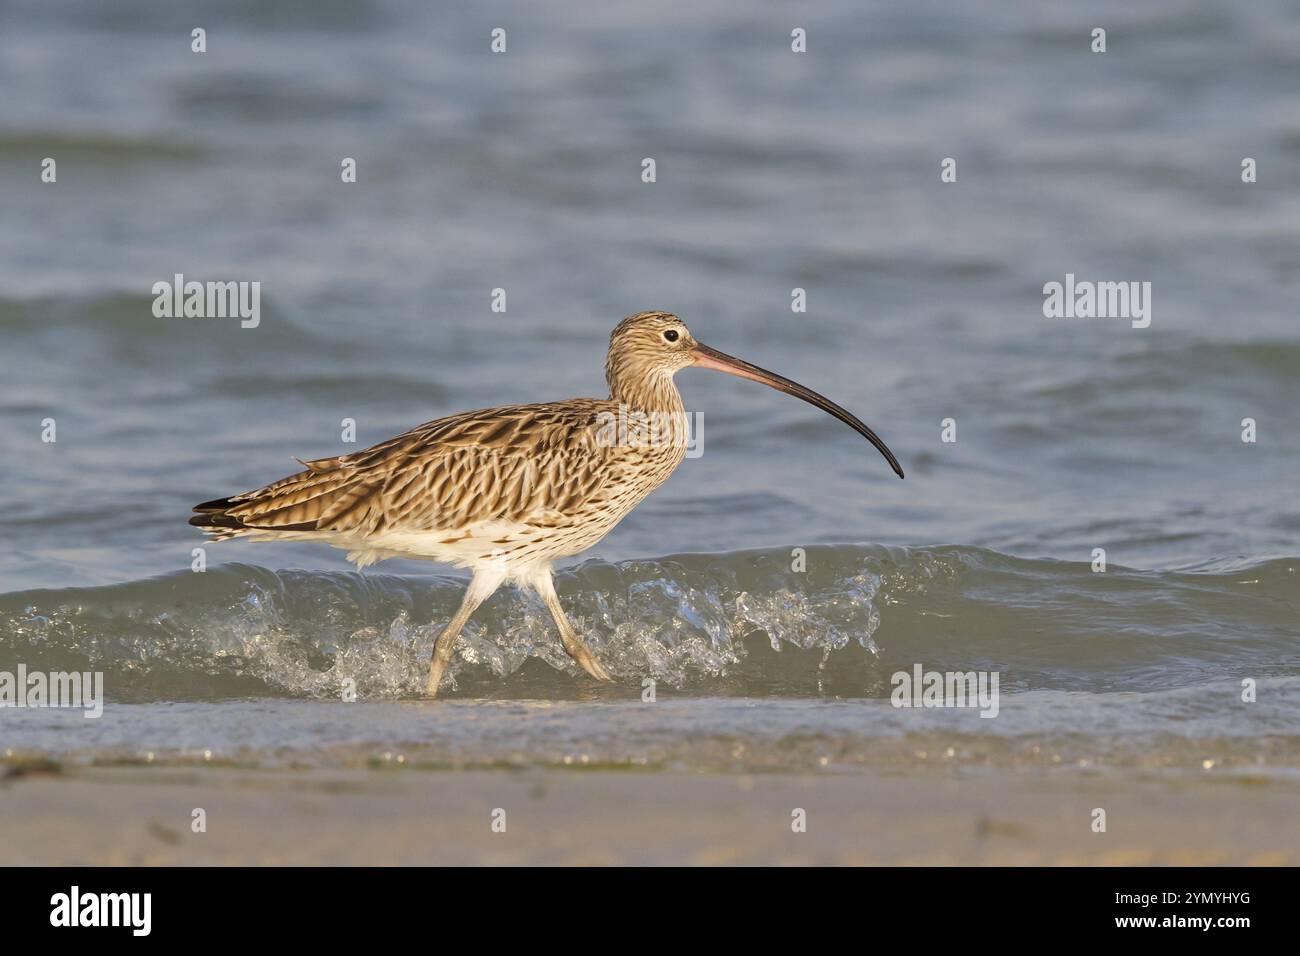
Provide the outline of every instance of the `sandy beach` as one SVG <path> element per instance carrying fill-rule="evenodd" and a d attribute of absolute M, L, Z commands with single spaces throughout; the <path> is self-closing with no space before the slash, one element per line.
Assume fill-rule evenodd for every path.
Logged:
<path fill-rule="evenodd" d="M 1293 865 L 1300 861 L 1300 781 L 1250 775 L 1015 773 L 945 776 L 936 774 L 766 775 L 680 774 L 592 771 L 256 770 L 173 767 L 87 768 L 13 772 L 0 787 L 0 865 L 330 865 L 506 865 L 539 864 L 637 865 L 856 864 L 893 865 Z M 1107 811 L 1107 832 L 1092 832 L 1092 810 Z M 195 808 L 206 812 L 206 833 L 191 832 Z M 806 832 L 791 829 L 795 809 L 806 811 Z"/>

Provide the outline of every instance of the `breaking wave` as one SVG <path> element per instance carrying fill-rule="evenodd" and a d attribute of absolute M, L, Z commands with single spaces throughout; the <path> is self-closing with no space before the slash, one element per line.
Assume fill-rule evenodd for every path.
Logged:
<path fill-rule="evenodd" d="M 1262 678 L 1299 674 L 1300 558 L 1176 571 L 1092 570 L 1087 564 L 1019 558 L 970 547 L 826 546 L 678 556 L 614 563 L 592 560 L 557 575 L 557 587 L 570 616 L 618 682 L 597 688 L 566 659 L 546 609 L 532 594 L 505 587 L 480 608 L 462 635 L 453 669 L 457 695 L 550 698 L 637 696 L 646 677 L 683 692 L 713 695 L 885 697 L 891 673 L 919 664 L 939 670 L 998 670 L 1004 690 L 1150 691 L 1176 689 L 1239 674 Z M 0 596 L 0 669 L 23 663 L 30 669 L 104 671 L 109 696 L 121 700 L 203 700 L 257 696 L 337 698 L 349 678 L 362 698 L 395 699 L 419 695 L 434 639 L 459 602 L 464 582 L 454 577 L 282 570 L 230 563 L 201 573 L 182 572 L 113 586 L 15 592 Z"/>

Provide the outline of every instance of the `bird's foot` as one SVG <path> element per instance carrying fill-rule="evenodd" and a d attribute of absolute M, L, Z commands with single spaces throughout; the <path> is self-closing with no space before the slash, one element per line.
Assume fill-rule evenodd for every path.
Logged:
<path fill-rule="evenodd" d="M 588 646 L 578 637 L 572 642 L 565 642 L 565 649 L 573 661 L 595 679 L 605 682 L 612 682 L 613 678 L 600 663 L 591 652 Z"/>

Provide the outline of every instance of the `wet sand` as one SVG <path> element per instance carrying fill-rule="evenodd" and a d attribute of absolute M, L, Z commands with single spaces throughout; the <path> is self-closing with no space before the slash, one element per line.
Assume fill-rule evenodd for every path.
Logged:
<path fill-rule="evenodd" d="M 951 776 L 934 774 L 762 775 L 690 774 L 593 771 L 261 770 L 175 767 L 89 768 L 15 774 L 0 782 L 0 865 L 414 864 L 451 865 L 585 864 L 1182 865 L 1293 865 L 1300 862 L 1300 781 L 1272 776 L 1120 773 L 1108 774 L 1021 772 Z M 1092 810 L 1107 811 L 1107 833 L 1092 832 Z M 206 811 L 206 833 L 191 832 L 194 809 Z M 806 832 L 792 832 L 794 809 L 806 811 Z M 494 811 L 504 811 L 504 832 L 493 832 Z"/>

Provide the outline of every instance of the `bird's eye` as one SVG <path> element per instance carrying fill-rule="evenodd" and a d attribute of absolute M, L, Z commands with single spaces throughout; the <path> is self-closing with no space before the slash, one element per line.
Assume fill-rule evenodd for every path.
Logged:
<path fill-rule="evenodd" d="M 669 329 L 664 331 L 663 336 L 666 341 L 671 342 L 676 342 L 679 338 L 679 332 L 674 329 Z"/>

